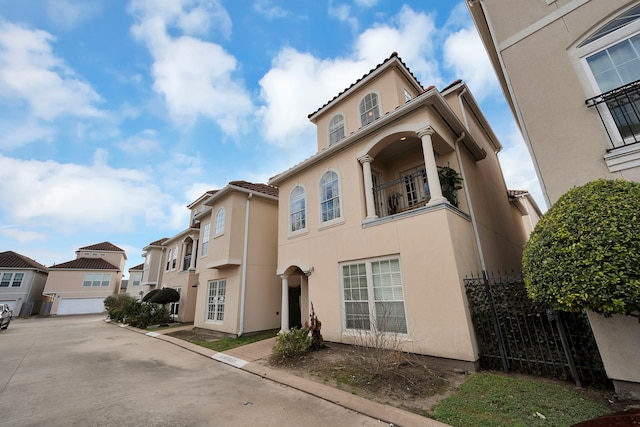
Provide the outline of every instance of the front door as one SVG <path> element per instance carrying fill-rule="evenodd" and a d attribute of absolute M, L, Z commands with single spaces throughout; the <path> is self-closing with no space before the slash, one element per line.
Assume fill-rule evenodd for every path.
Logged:
<path fill-rule="evenodd" d="M 289 328 L 295 328 L 293 327 L 302 328 L 301 313 L 301 286 L 295 287 L 289 287 L 289 299 L 288 297 L 289 305 Z"/>

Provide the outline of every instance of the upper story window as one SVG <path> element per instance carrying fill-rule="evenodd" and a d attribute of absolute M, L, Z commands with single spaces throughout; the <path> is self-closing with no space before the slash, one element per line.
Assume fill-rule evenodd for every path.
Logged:
<path fill-rule="evenodd" d="M 364 97 L 360 103 L 359 108 L 360 118 L 361 122 L 361 126 L 368 124 L 380 117 L 380 110 L 379 105 L 378 98 L 377 94 L 373 93 L 369 93 Z"/>
<path fill-rule="evenodd" d="M 404 94 L 405 102 L 407 102 L 411 100 L 412 98 L 412 96 L 410 92 L 406 89 L 404 89 Z"/>
<path fill-rule="evenodd" d="M 330 146 L 334 144 L 345 137 L 344 115 L 340 114 L 335 114 L 337 115 L 333 116 L 329 123 L 329 144 Z"/>
<path fill-rule="evenodd" d="M 178 252 L 178 245 L 176 245 L 173 252 L 172 263 L 172 267 L 170 268 L 174 269 L 176 268 Z"/>
<path fill-rule="evenodd" d="M 305 191 L 302 186 L 296 186 L 290 196 L 290 231 L 292 232 L 304 229 L 306 228 L 306 208 Z"/>
<path fill-rule="evenodd" d="M 24 277 L 24 273 L 8 273 L 6 272 L 1 274 L 0 287 L 20 287 L 22 283 Z"/>
<path fill-rule="evenodd" d="M 632 142 L 638 142 L 640 133 L 640 19 L 640 6 L 636 6 L 606 24 L 595 32 L 578 46 L 579 55 L 583 60 L 592 85 L 599 95 L 586 101 L 590 107 L 596 107 L 611 139 L 614 147 Z"/>
<path fill-rule="evenodd" d="M 106 287 L 110 285 L 111 274 L 85 274 L 83 280 L 83 287 L 98 287 L 96 286 Z"/>
<path fill-rule="evenodd" d="M 215 219 L 215 236 L 222 234 L 224 232 L 225 212 L 224 206 L 217 211 Z"/>
<path fill-rule="evenodd" d="M 327 171 L 322 177 L 320 181 L 320 193 L 321 215 L 322 222 L 326 222 L 340 217 L 339 181 L 338 178 L 338 174 L 332 171 Z"/>
<path fill-rule="evenodd" d="M 168 271 L 170 269 L 170 265 L 172 256 L 172 249 L 169 249 L 168 253 L 167 253 L 166 270 Z"/>
<path fill-rule="evenodd" d="M 138 273 L 132 275 L 132 286 L 139 286 L 141 282 L 141 280 L 142 274 Z"/>
<path fill-rule="evenodd" d="M 206 223 L 203 227 L 202 236 L 202 245 L 201 256 L 207 256 L 208 252 L 208 244 L 210 236 L 210 223 Z"/>

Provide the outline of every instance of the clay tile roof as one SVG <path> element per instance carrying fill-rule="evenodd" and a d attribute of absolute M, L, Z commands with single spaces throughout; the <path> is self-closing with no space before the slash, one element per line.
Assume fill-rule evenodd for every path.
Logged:
<path fill-rule="evenodd" d="M 265 194 L 274 197 L 278 197 L 278 188 L 270 185 L 257 183 L 252 183 L 245 181 L 233 181 L 228 184 L 239 187 L 249 190 Z"/>
<path fill-rule="evenodd" d="M 140 264 L 130 268 L 129 271 L 136 270 L 143 270 L 144 268 L 144 263 L 142 263 Z"/>
<path fill-rule="evenodd" d="M 12 251 L 8 251 L 0 253 L 0 268 L 28 269 L 32 269 L 41 270 L 45 272 L 48 271 L 47 267 L 39 263 L 34 260 L 22 255 Z"/>
<path fill-rule="evenodd" d="M 443 92 L 463 82 L 462 81 L 461 79 L 458 79 L 447 86 L 440 91 L 441 92 Z"/>
<path fill-rule="evenodd" d="M 167 238 L 162 238 L 160 239 L 150 243 L 149 244 L 148 246 L 162 246 L 164 242 L 165 242 L 169 239 Z"/>
<path fill-rule="evenodd" d="M 52 270 L 59 269 L 70 269 L 93 270 L 118 270 L 118 267 L 108 262 L 101 258 L 79 258 L 74 260 L 51 266 L 48 268 Z"/>
<path fill-rule="evenodd" d="M 78 249 L 80 250 L 88 250 L 105 251 L 120 252 L 124 252 L 124 250 L 114 245 L 109 242 L 104 242 L 80 248 Z"/>
<path fill-rule="evenodd" d="M 389 57 L 372 69 L 367 73 L 353 83 L 316 110 L 308 115 L 308 118 L 310 118 L 324 108 L 330 104 L 336 99 L 346 92 L 375 71 L 383 66 L 388 62 L 394 58 L 397 58 L 400 63 L 405 67 L 407 71 L 421 87 L 422 85 L 418 80 L 413 74 L 409 68 L 402 60 L 399 56 L 397 52 L 393 52 Z"/>

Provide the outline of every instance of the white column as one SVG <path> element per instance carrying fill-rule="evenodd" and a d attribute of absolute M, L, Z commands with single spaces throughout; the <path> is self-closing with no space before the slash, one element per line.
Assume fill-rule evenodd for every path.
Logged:
<path fill-rule="evenodd" d="M 430 204 L 434 204 L 447 202 L 447 199 L 443 197 L 436 164 L 431 136 L 436 132 L 430 125 L 421 129 L 417 133 L 421 139 L 427 179 L 431 196 Z"/>
<path fill-rule="evenodd" d="M 366 216 L 365 220 L 370 220 L 377 219 L 378 217 L 375 212 L 374 196 L 373 191 L 373 184 L 371 168 L 371 163 L 374 159 L 370 155 L 366 155 L 357 159 L 362 164 L 364 181 L 365 198 L 366 206 Z"/>
<path fill-rule="evenodd" d="M 280 333 L 289 332 L 289 310 L 288 279 L 288 275 L 284 274 L 280 276 L 282 279 L 282 291 L 281 314 L 281 328 Z"/>
<path fill-rule="evenodd" d="M 193 271 L 194 269 L 195 271 L 195 266 L 196 254 L 198 246 L 198 239 L 192 239 L 192 248 L 190 261 L 189 270 Z"/>

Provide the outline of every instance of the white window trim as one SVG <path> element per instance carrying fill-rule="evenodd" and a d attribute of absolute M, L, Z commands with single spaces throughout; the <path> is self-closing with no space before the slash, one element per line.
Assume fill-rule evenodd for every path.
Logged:
<path fill-rule="evenodd" d="M 373 90 L 364 94 L 360 99 L 357 104 L 357 115 L 361 128 L 376 121 L 384 116 L 382 105 L 382 98 L 378 91 Z M 368 95 L 372 93 L 375 94 L 377 98 L 377 102 L 379 113 L 378 119 L 374 119 L 371 123 L 364 124 L 361 119 L 360 105 L 364 99 Z"/>
<path fill-rule="evenodd" d="M 2 280 L 5 274 L 9 275 L 8 281 L 8 285 L 6 286 L 0 287 L 0 289 L 20 288 L 24 282 L 26 275 L 24 272 L 1 271 L 0 272 L 0 281 L 4 281 Z M 20 285 L 16 286 L 15 284 L 16 280 L 16 275 L 17 275 L 22 273 L 22 277 L 20 281 Z"/>
<path fill-rule="evenodd" d="M 213 218 L 214 228 L 214 238 L 220 236 L 224 234 L 226 218 L 226 214 L 225 209 L 224 207 L 220 207 L 216 212 L 216 214 Z M 220 229 L 217 227 L 220 225 L 218 222 L 218 218 L 221 213 L 222 217 L 222 218 Z"/>
<path fill-rule="evenodd" d="M 367 273 L 367 281 L 369 313 L 370 318 L 375 321 L 376 312 L 375 311 L 375 300 L 373 290 L 373 284 L 371 270 L 371 263 L 378 261 L 383 261 L 397 259 L 400 264 L 400 272 L 403 295 L 403 302 L 407 332 L 381 332 L 381 334 L 396 337 L 409 338 L 409 314 L 407 306 L 407 296 L 405 283 L 402 271 L 402 263 L 400 254 L 387 256 L 347 261 L 338 263 L 339 290 L 340 292 L 342 335 L 350 337 L 361 337 L 363 333 L 373 332 L 373 330 L 347 328 L 346 323 L 346 312 L 344 294 L 344 284 L 342 266 L 364 263 Z"/>
<path fill-rule="evenodd" d="M 346 123 L 347 119 L 345 114 L 341 112 L 336 112 L 331 118 L 328 123 L 327 128 L 327 141 L 329 146 L 332 146 L 337 144 L 345 138 L 346 138 L 347 134 L 347 130 Z M 336 141 L 332 144 L 331 141 L 331 121 L 338 115 L 342 115 L 342 127 L 344 132 L 344 136 Z"/>
<path fill-rule="evenodd" d="M 84 288 L 106 288 L 111 286 L 111 273 L 86 273 L 83 275 L 82 286 Z M 85 282 L 87 282 L 87 276 L 92 276 L 90 281 L 92 285 L 84 285 Z M 105 280 L 105 276 L 108 276 L 109 280 L 107 285 L 102 284 Z M 96 276 L 100 276 L 100 280 L 96 281 L 95 278 Z M 94 282 L 99 282 L 99 285 L 93 285 Z"/>
<path fill-rule="evenodd" d="M 202 225 L 203 228 L 202 233 L 202 237 L 200 255 L 201 258 L 207 257 L 208 253 L 210 238 L 210 232 L 211 224 L 212 223 L 208 222 Z"/>
<path fill-rule="evenodd" d="M 610 21 L 602 23 L 589 32 L 575 43 L 573 48 L 569 50 L 569 58 L 573 63 L 579 80 L 586 94 L 585 99 L 601 94 L 601 92 L 588 64 L 586 58 L 633 36 L 640 33 L 640 19 L 601 37 L 584 46 L 575 48 Z M 640 153 L 640 147 L 634 146 L 623 146 L 623 139 L 607 107 L 591 107 L 601 109 L 605 123 L 604 128 L 601 120 L 597 119 L 602 128 L 604 159 L 611 173 L 635 166 L 636 160 Z M 607 132 L 614 141 L 615 149 L 611 147 Z M 626 9 L 611 17 L 612 19 L 625 13 Z M 611 161 L 612 156 L 617 158 Z M 636 5 L 632 5 L 628 10 Z M 609 154 L 605 150 L 610 150 Z"/>
<path fill-rule="evenodd" d="M 228 282 L 226 278 L 220 278 L 222 279 L 209 280 L 207 283 L 205 303 L 206 305 L 204 315 L 204 319 L 205 323 L 220 324 L 224 324 L 224 316 L 226 313 L 227 291 L 227 286 Z M 222 304 L 223 310 L 222 314 L 223 319 L 221 320 L 209 319 L 209 301 L 210 287 L 212 283 L 220 282 L 225 281 L 225 290 L 224 301 Z M 219 313 L 216 310 L 215 314 Z"/>
<path fill-rule="evenodd" d="M 342 186 L 341 185 L 342 181 L 340 175 L 338 171 L 332 168 L 328 168 L 328 169 L 324 171 L 318 180 L 317 186 L 318 190 L 318 197 L 317 201 L 318 217 L 319 224 L 318 225 L 318 230 L 328 228 L 332 226 L 344 223 L 343 198 Z M 338 217 L 326 221 L 322 221 L 322 205 L 321 182 L 323 177 L 329 172 L 333 172 L 337 175 L 338 185 L 338 205 L 340 213 Z"/>
<path fill-rule="evenodd" d="M 308 196 L 308 192 L 306 188 L 303 184 L 296 184 L 289 193 L 288 199 L 287 220 L 288 227 L 287 228 L 289 237 L 294 237 L 308 233 L 309 221 L 309 211 Z M 305 212 L 305 226 L 292 232 L 291 209 L 291 196 L 294 190 L 299 187 L 302 188 L 304 196 Z"/>
<path fill-rule="evenodd" d="M 132 286 L 140 286 L 142 279 L 142 274 L 140 273 L 134 273 L 133 275 L 132 273 L 131 283 L 132 281 Z M 136 281 L 138 282 L 136 285 Z M 136 279 L 137 277 L 137 281 Z"/>

